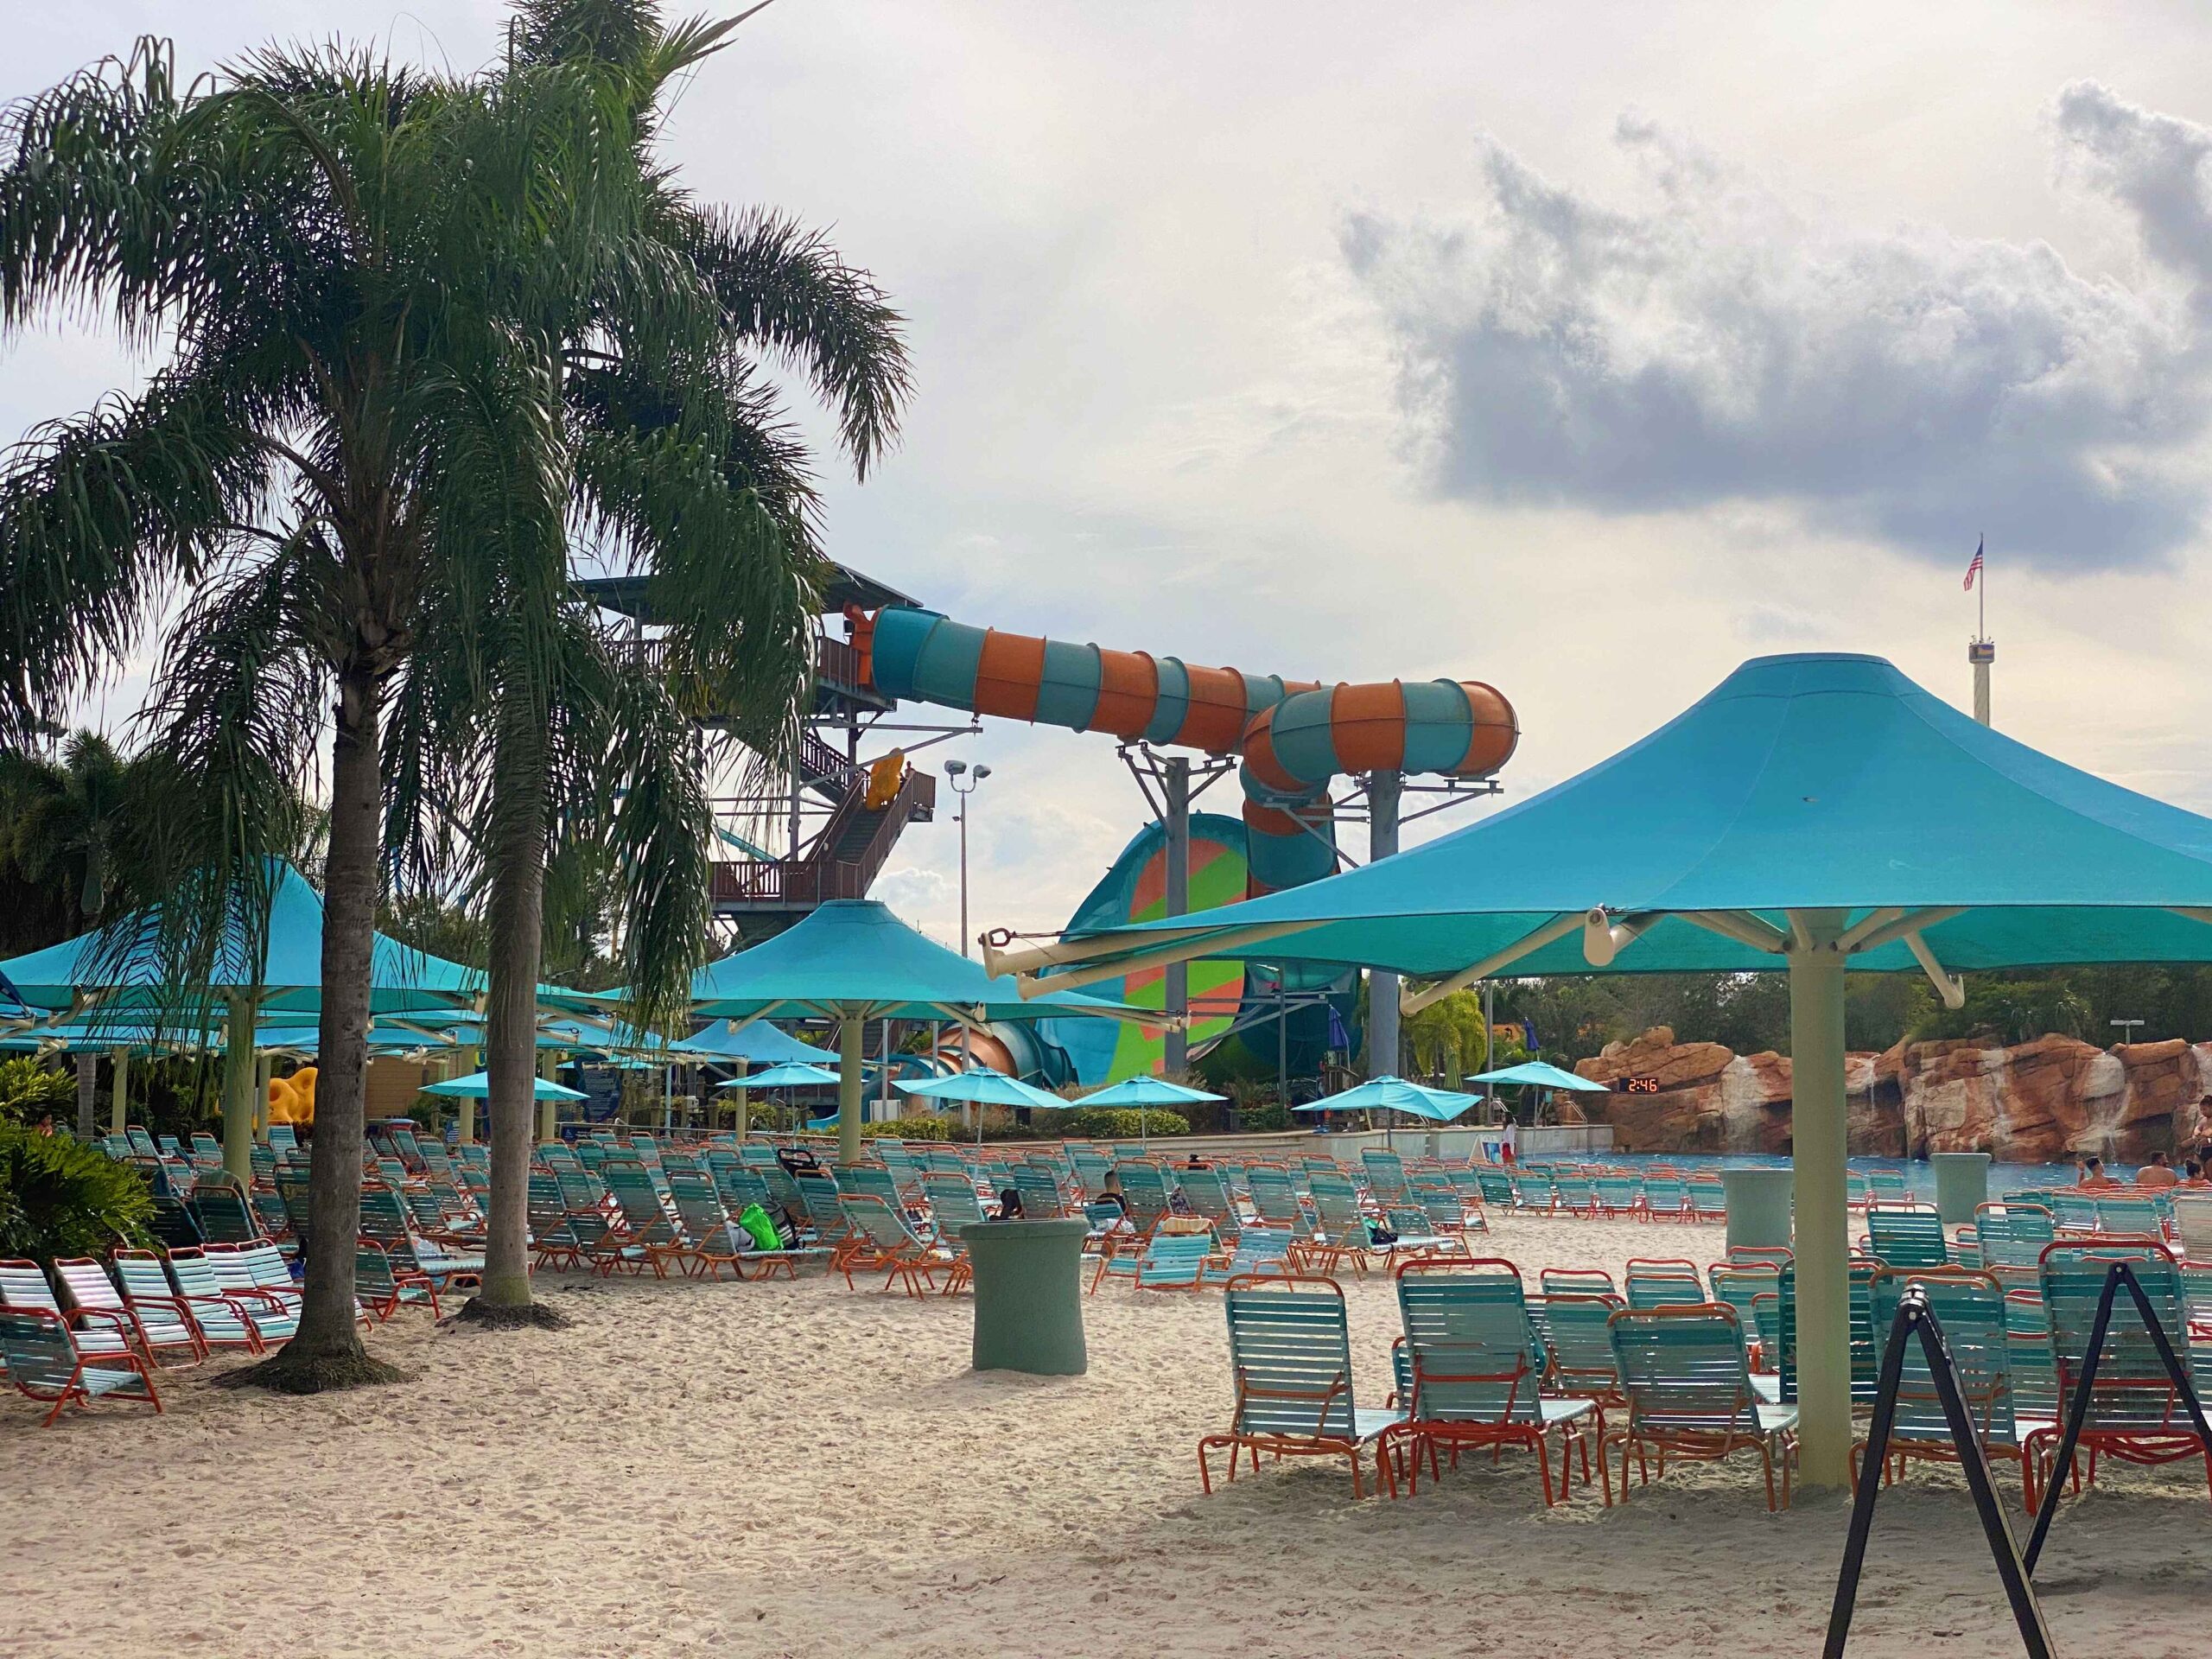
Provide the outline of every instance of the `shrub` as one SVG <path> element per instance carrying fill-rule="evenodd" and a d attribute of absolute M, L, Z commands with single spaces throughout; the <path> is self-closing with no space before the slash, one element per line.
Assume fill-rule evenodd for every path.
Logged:
<path fill-rule="evenodd" d="M 931 1115 L 862 1123 L 861 1132 L 863 1140 L 884 1137 L 918 1141 L 946 1141 L 954 1138 L 955 1122 L 944 1116 Z"/>
<path fill-rule="evenodd" d="M 138 1173 L 96 1148 L 56 1135 L 41 1135 L 26 1126 L 0 1122 L 0 1255 L 29 1258 L 48 1266 L 55 1258 L 100 1254 L 118 1243 L 143 1244 L 154 1207 L 148 1187 Z"/>
<path fill-rule="evenodd" d="M 1134 1140 L 1144 1135 L 1167 1137 L 1189 1134 L 1189 1121 L 1178 1112 L 1156 1109 L 1077 1107 L 1064 1111 L 1048 1113 L 1040 1109 L 1033 1116 L 1033 1132 L 1040 1138 Z"/>
<path fill-rule="evenodd" d="M 50 1113 L 60 1119 L 73 1112 L 77 1085 L 73 1074 L 53 1069 L 33 1057 L 22 1056 L 0 1059 L 0 1121 L 34 1122 Z"/>
<path fill-rule="evenodd" d="M 1258 1132 L 1281 1132 L 1297 1127 L 1289 1108 L 1281 1103 L 1271 1101 L 1242 1107 L 1240 1119 L 1243 1129 Z"/>

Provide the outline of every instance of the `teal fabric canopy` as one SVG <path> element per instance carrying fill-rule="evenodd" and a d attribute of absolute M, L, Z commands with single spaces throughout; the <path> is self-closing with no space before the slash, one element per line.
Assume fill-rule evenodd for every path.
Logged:
<path fill-rule="evenodd" d="M 990 1069 L 977 1067 L 950 1075 L 913 1082 L 895 1082 L 893 1086 L 908 1096 L 969 1103 L 1026 1107 L 1033 1109 L 1062 1109 L 1071 1103 L 1010 1076 Z"/>
<path fill-rule="evenodd" d="M 723 1019 L 711 1021 L 689 1038 L 667 1044 L 664 1052 L 679 1063 L 712 1063 L 738 1060 L 763 1065 L 806 1061 L 836 1061 L 834 1052 L 804 1043 L 765 1020 Z"/>
<path fill-rule="evenodd" d="M 1852 969 L 1910 971 L 1923 956 L 1944 971 L 2057 963 L 2212 961 L 2212 821 L 2103 781 L 1978 724 L 1874 656 L 1805 655 L 1755 658 L 1669 725 L 1580 775 L 1478 823 L 1363 868 L 1192 917 L 1130 925 L 1032 950 L 985 951 L 995 970 L 1041 971 L 1045 985 L 1120 976 L 1133 956 L 1173 943 L 1175 956 L 1329 961 L 1437 978 L 1488 963 L 1492 976 L 1778 968 L 1792 910 L 1843 912 Z"/>
<path fill-rule="evenodd" d="M 748 1077 L 727 1082 L 719 1086 L 726 1090 L 771 1090 L 837 1084 L 840 1081 L 839 1071 L 804 1062 L 791 1062 L 774 1065 Z"/>
<path fill-rule="evenodd" d="M 1586 1091 L 1608 1092 L 1608 1085 L 1588 1079 L 1545 1062 L 1531 1061 L 1468 1077 L 1465 1081 L 1495 1084 L 1499 1084 Z"/>
<path fill-rule="evenodd" d="M 178 999 L 158 984 L 155 942 L 161 921 L 158 906 L 125 917 L 107 929 L 1 963 L 0 972 L 35 1008 L 67 1009 L 80 994 L 112 993 L 99 998 L 103 1012 L 175 1005 Z M 245 918 L 232 919 L 208 991 L 216 996 L 260 986 L 263 1008 L 311 1014 L 320 1009 L 323 905 L 321 896 L 289 864 L 277 867 L 260 974 L 253 974 Z M 372 958 L 372 1012 L 380 1013 L 447 1008 L 467 1003 L 484 991 L 483 974 L 378 934 Z"/>
<path fill-rule="evenodd" d="M 1478 1102 L 1479 1096 L 1431 1088 L 1387 1074 L 1293 1109 L 1307 1114 L 1339 1111 L 1385 1110 L 1439 1122 L 1451 1122 Z"/>
<path fill-rule="evenodd" d="M 879 901 L 862 899 L 827 902 L 778 936 L 702 968 L 694 978 L 692 992 L 696 1015 L 744 1020 L 766 1017 L 1020 1020 L 1087 1014 L 1160 1020 L 1161 1016 L 1092 998 L 1056 994 L 1026 1001 L 1011 980 L 993 978 L 981 965 L 923 937 Z"/>
<path fill-rule="evenodd" d="M 1787 969 L 1790 980 L 1801 1468 L 1808 1485 L 1841 1488 L 1851 1466 L 1843 976 L 1847 969 L 1924 972 L 1952 1007 L 1965 998 L 1958 971 L 2043 964 L 2212 961 L 2212 821 L 2107 783 L 1974 722 L 1877 657 L 1821 654 L 1755 658 L 1656 733 L 1563 784 L 1471 826 L 1350 873 L 1192 917 L 1132 925 L 1024 950 L 986 951 L 987 965 L 1064 988 L 1189 957 L 1313 960 L 1376 967 L 1438 982 L 1406 1001 L 1412 1009 L 1485 977 L 1568 973 Z"/>
<path fill-rule="evenodd" d="M 1086 1106 L 1142 1108 L 1221 1102 L 1224 1096 L 1152 1076 L 1137 1076 L 1103 1088 L 1084 1096 L 1080 1103 Z"/>
<path fill-rule="evenodd" d="M 483 1099 L 488 1096 L 489 1073 L 480 1071 L 465 1077 L 425 1085 L 421 1092 L 445 1096 Z M 588 1098 L 586 1094 L 544 1078 L 533 1078 L 533 1096 L 539 1100 L 575 1101 Z"/>

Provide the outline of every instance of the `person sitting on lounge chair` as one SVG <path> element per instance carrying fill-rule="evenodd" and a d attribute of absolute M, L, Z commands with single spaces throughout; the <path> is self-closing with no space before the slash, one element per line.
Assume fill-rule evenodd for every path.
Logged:
<path fill-rule="evenodd" d="M 1095 1202 L 1113 1205 L 1126 1217 L 1128 1206 L 1122 1191 L 1118 1173 L 1109 1170 L 1103 1176 L 1100 1191 Z"/>
<path fill-rule="evenodd" d="M 1024 1218 L 1024 1210 L 1019 1189 L 1010 1186 L 1001 1191 L 999 1200 L 999 1211 L 996 1220 L 1015 1220 Z"/>

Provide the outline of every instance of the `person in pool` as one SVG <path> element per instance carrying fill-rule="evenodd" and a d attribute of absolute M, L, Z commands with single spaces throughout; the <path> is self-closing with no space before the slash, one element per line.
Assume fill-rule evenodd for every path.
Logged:
<path fill-rule="evenodd" d="M 2110 1190 L 2120 1185 L 2106 1173 L 2101 1158 L 2091 1155 L 2083 1157 L 2081 1163 L 2081 1173 L 2077 1182 L 2078 1187 L 2088 1190 Z"/>
<path fill-rule="evenodd" d="M 2178 1184 L 2179 1178 L 2171 1166 L 2167 1154 L 2163 1152 L 2152 1152 L 2149 1161 L 2139 1169 L 2134 1182 L 2139 1186 L 2153 1188 L 2171 1187 Z"/>

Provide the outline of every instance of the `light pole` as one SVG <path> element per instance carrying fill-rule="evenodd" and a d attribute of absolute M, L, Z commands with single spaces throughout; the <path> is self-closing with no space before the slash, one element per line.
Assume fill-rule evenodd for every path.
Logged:
<path fill-rule="evenodd" d="M 968 763 L 957 758 L 945 761 L 944 771 L 953 790 L 961 800 L 957 819 L 960 833 L 960 942 L 963 957 L 969 956 L 967 836 L 969 798 L 982 782 L 992 774 L 989 766 L 979 763 L 971 768 Z"/>
<path fill-rule="evenodd" d="M 2112 1027 L 2121 1029 L 2123 1033 L 2120 1042 L 2124 1045 L 2132 1045 L 2134 1040 L 2133 1031 L 2148 1023 L 2141 1018 L 2130 1019 L 2112 1019 L 2108 1022 Z"/>

